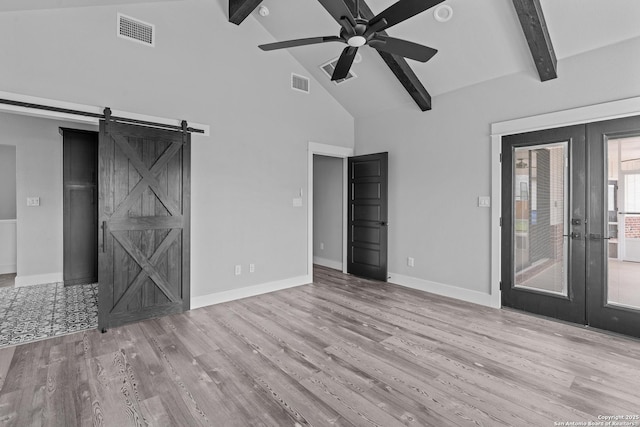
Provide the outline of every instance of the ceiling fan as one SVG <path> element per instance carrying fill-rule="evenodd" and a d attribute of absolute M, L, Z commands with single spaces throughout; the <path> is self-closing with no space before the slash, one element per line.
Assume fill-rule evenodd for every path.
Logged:
<path fill-rule="evenodd" d="M 360 17 L 360 0 L 355 0 L 356 16 L 355 18 L 343 0 L 318 0 L 322 5 L 341 25 L 339 36 L 326 36 L 306 38 L 266 44 L 258 46 L 262 50 L 267 51 L 330 42 L 340 42 L 348 45 L 342 52 L 334 70 L 331 80 L 339 80 L 347 77 L 359 47 L 368 45 L 377 50 L 423 62 L 427 62 L 437 53 L 435 49 L 412 42 L 392 37 L 379 33 L 418 14 L 444 1 L 445 0 L 400 0 L 369 20 Z"/>

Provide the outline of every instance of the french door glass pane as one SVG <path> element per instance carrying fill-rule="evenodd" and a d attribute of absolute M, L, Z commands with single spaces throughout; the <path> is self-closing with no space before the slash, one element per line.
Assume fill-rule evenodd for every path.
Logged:
<path fill-rule="evenodd" d="M 562 142 L 537 146 L 519 147 L 514 149 L 513 162 L 513 221 L 512 239 L 514 251 L 513 276 L 513 283 L 516 288 L 522 288 L 560 295 L 567 295 L 568 271 L 568 225 L 566 220 L 568 216 L 568 142 Z"/>
<path fill-rule="evenodd" d="M 608 252 L 607 285 L 608 303 L 636 309 L 640 309 L 640 136 L 627 138 L 614 139 L 608 140 L 608 160 L 607 158 L 609 188 L 614 188 L 607 193 L 608 217 Z"/>

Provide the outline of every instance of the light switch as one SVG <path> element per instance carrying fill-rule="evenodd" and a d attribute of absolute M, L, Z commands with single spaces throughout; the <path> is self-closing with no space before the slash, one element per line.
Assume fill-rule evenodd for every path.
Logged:
<path fill-rule="evenodd" d="M 491 205 L 490 197 L 488 196 L 481 196 L 479 197 L 478 198 L 478 207 L 490 207 Z"/>
<path fill-rule="evenodd" d="M 40 204 L 40 198 L 38 197 L 28 197 L 27 200 L 27 206 L 32 207 L 39 206 Z"/>

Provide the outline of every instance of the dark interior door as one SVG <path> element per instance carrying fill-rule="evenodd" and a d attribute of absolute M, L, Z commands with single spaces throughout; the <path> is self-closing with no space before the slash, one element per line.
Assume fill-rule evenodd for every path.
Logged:
<path fill-rule="evenodd" d="M 589 218 L 587 233 L 587 254 L 588 324 L 595 327 L 640 337 L 640 116 L 593 123 L 587 126 L 589 149 L 589 177 L 588 182 Z"/>
<path fill-rule="evenodd" d="M 640 337 L 640 116 L 503 137 L 502 179 L 503 183 L 502 204 L 502 305 L 555 318 Z"/>
<path fill-rule="evenodd" d="M 349 182 L 348 197 L 349 202 L 347 271 L 351 274 L 382 281 L 387 281 L 387 252 L 388 170 L 388 152 L 348 158 L 348 167 Z"/>
<path fill-rule="evenodd" d="M 502 156 L 502 249 L 503 253 L 502 272 L 502 305 L 577 323 L 585 323 L 585 240 L 584 225 L 586 220 L 585 189 L 586 169 L 585 126 L 568 127 L 503 137 Z"/>
<path fill-rule="evenodd" d="M 62 128 L 61 132 L 63 136 L 63 230 L 63 278 L 65 285 L 96 283 L 98 279 L 98 244 L 97 240 L 98 220 L 97 168 L 98 150 L 98 133 L 94 132 Z"/>
<path fill-rule="evenodd" d="M 190 186 L 190 137 L 187 133 L 102 121 L 100 125 L 99 156 L 99 206 L 101 230 L 99 234 L 99 328 L 103 330 L 109 327 L 153 317 L 189 310 Z"/>

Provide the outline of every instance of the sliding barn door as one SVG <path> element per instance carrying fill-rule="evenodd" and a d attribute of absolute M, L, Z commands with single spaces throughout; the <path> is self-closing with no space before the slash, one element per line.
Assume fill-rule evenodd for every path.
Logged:
<path fill-rule="evenodd" d="M 99 150 L 99 328 L 103 330 L 122 324 L 189 310 L 190 184 L 190 137 L 188 133 L 103 121 L 100 125 Z"/>

